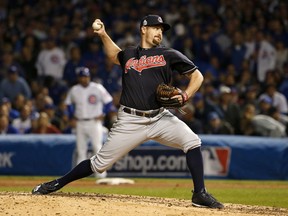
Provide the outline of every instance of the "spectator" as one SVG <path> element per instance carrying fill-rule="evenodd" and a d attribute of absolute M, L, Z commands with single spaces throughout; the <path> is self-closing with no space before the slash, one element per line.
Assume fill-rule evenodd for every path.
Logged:
<path fill-rule="evenodd" d="M 34 64 L 39 53 L 40 47 L 40 43 L 38 39 L 34 36 L 32 34 L 28 34 L 22 39 L 23 41 L 23 48 L 27 48 L 31 54 L 31 59 L 29 58 L 31 61 L 33 58 Z M 36 65 L 31 65 L 29 66 L 33 67 Z"/>
<path fill-rule="evenodd" d="M 269 117 L 270 116 L 279 122 L 281 122 L 286 128 L 286 134 L 288 134 L 288 116 L 280 113 L 275 107 L 271 107 L 268 112 Z"/>
<path fill-rule="evenodd" d="M 234 130 L 232 126 L 227 122 L 223 120 L 220 119 L 219 115 L 215 112 L 210 112 L 208 115 L 208 123 L 204 129 L 204 133 L 207 134 L 227 134 L 231 135 L 234 134 Z"/>
<path fill-rule="evenodd" d="M 48 114 L 44 112 L 41 112 L 38 119 L 37 123 L 37 127 L 32 131 L 31 132 L 31 133 L 40 134 L 60 134 L 61 132 L 58 128 L 51 124 L 50 121 Z"/>
<path fill-rule="evenodd" d="M 266 76 L 264 82 L 262 86 L 263 90 L 265 90 L 265 86 L 271 85 L 275 85 L 277 86 L 280 81 L 281 77 L 280 79 L 280 75 L 279 71 L 275 70 L 269 70 L 268 72 L 267 70 Z"/>
<path fill-rule="evenodd" d="M 88 40 L 87 39 L 87 44 L 88 48 L 83 51 L 82 59 L 85 66 L 86 68 L 87 66 L 90 70 L 91 76 L 91 80 L 93 80 L 97 74 L 98 69 L 99 71 L 99 66 L 104 65 L 105 61 L 105 58 L 103 50 L 100 45 L 99 41 L 92 39 Z"/>
<path fill-rule="evenodd" d="M 284 64 L 283 71 L 284 71 L 283 74 L 282 79 L 279 86 L 279 92 L 283 94 L 285 97 L 287 102 L 288 98 L 288 61 Z"/>
<path fill-rule="evenodd" d="M 48 94 L 51 98 L 52 98 L 53 102 L 56 106 L 62 101 L 64 100 L 66 95 L 68 91 L 68 87 L 66 83 L 64 81 L 56 79 L 50 76 L 47 76 L 43 84 L 46 88 L 47 86 Z"/>
<path fill-rule="evenodd" d="M 268 113 L 271 107 L 272 109 L 273 105 L 272 106 L 273 101 L 272 98 L 267 95 L 262 95 L 264 96 L 260 97 L 259 102 L 259 113 L 261 114 L 268 115 Z"/>
<path fill-rule="evenodd" d="M 209 105 L 206 101 L 202 94 L 199 92 L 200 93 L 196 93 L 192 99 L 192 104 L 194 105 L 195 109 L 195 114 L 194 112 L 195 118 L 196 118 L 201 121 L 202 125 L 208 124 L 207 123 L 207 117 L 210 112 L 215 111 L 214 107 Z"/>
<path fill-rule="evenodd" d="M 3 115 L 8 116 L 9 119 L 9 110 L 7 105 L 5 104 L 1 104 L 0 107 L 0 115 Z"/>
<path fill-rule="evenodd" d="M 218 106 L 221 111 L 219 114 L 220 118 L 230 123 L 234 130 L 235 135 L 236 134 L 240 134 L 240 121 L 241 117 L 240 108 L 238 104 L 232 102 L 232 89 L 226 86 L 220 86 L 220 91 L 219 89 L 220 95 L 219 104 Z"/>
<path fill-rule="evenodd" d="M 213 56 L 212 56 L 207 64 L 207 62 L 202 62 L 199 64 L 199 68 L 200 66 L 202 71 L 203 69 L 203 73 L 205 77 L 209 74 L 213 77 L 210 77 L 214 80 L 215 80 L 219 79 L 220 73 L 220 63 L 217 57 Z M 206 79 L 203 81 L 206 82 Z"/>
<path fill-rule="evenodd" d="M 247 48 L 243 42 L 243 36 L 241 32 L 240 31 L 236 31 L 233 36 L 233 43 L 230 52 L 230 61 L 234 66 L 236 70 L 237 74 L 235 75 L 239 75 L 242 69 L 242 64 L 245 58 L 245 53 L 246 55 Z"/>
<path fill-rule="evenodd" d="M 195 56 L 194 51 L 194 43 L 191 37 L 187 37 L 187 36 L 184 38 L 182 50 L 183 54 L 187 56 L 190 60 L 193 60 Z M 181 51 L 180 49 L 179 51 Z"/>
<path fill-rule="evenodd" d="M 199 134 L 203 134 L 203 126 L 201 121 L 196 118 L 195 119 L 194 112 L 195 114 L 195 109 L 193 105 L 191 103 L 187 103 L 183 108 L 182 106 L 183 113 L 179 113 L 178 115 L 181 120 L 189 126 L 195 133 Z"/>
<path fill-rule="evenodd" d="M 23 47 L 21 51 L 21 55 L 19 61 L 20 65 L 22 66 L 24 71 L 25 71 L 26 77 L 26 81 L 27 79 L 29 84 L 30 84 L 32 80 L 36 80 L 37 78 L 37 71 L 35 67 L 35 65 L 36 59 L 33 58 L 33 54 L 31 49 L 27 47 Z"/>
<path fill-rule="evenodd" d="M 287 46 L 288 44 L 288 37 L 287 28 L 285 31 L 284 26 L 284 22 L 281 22 L 281 20 L 276 18 L 272 18 L 269 23 L 268 29 L 269 29 L 270 36 L 272 37 L 272 41 L 277 44 L 278 42 L 282 43 L 282 44 Z M 287 4 L 286 7 L 283 5 L 286 9 L 286 13 L 287 11 Z M 281 7 L 280 4 L 279 7 Z M 276 11 L 275 13 L 277 13 Z"/>
<path fill-rule="evenodd" d="M 22 108 L 25 104 L 27 100 L 26 99 L 22 94 L 18 94 L 12 103 L 12 105 L 13 109 L 18 110 L 16 111 L 20 112 Z"/>
<path fill-rule="evenodd" d="M 223 85 L 229 87 L 232 91 L 232 87 L 233 89 L 236 85 L 236 76 L 233 74 L 229 74 L 231 73 L 227 74 L 226 74 L 224 78 L 222 83 Z"/>
<path fill-rule="evenodd" d="M 276 69 L 278 69 L 279 70 L 282 75 L 283 73 L 283 68 L 285 63 L 288 62 L 288 48 L 284 46 L 283 42 L 280 42 L 280 41 L 276 43 Z"/>
<path fill-rule="evenodd" d="M 212 50 L 212 46 L 210 42 L 211 33 L 208 31 L 206 30 L 199 34 L 200 37 L 196 39 L 194 36 L 195 46 L 195 52 L 197 56 L 196 61 L 196 63 L 199 58 L 199 61 L 209 62 L 210 59 L 213 54 L 211 50 Z M 192 29 L 195 31 L 198 29 L 196 28 L 197 29 Z"/>
<path fill-rule="evenodd" d="M 51 38 L 48 38 L 44 43 L 44 47 L 40 52 L 37 58 L 36 65 L 38 76 L 42 77 L 45 81 L 45 78 L 50 76 L 56 79 L 62 79 L 64 67 L 66 63 L 66 59 L 64 51 L 59 47 L 56 44 L 55 39 Z"/>
<path fill-rule="evenodd" d="M 205 98 L 205 106 L 210 107 L 210 108 L 211 111 L 222 112 L 218 110 L 219 98 L 219 92 L 217 88 L 215 88 L 213 84 L 208 82 L 203 85 L 202 86 L 202 92 Z"/>
<path fill-rule="evenodd" d="M 239 104 L 241 108 L 243 108 L 248 104 L 252 104 L 257 108 L 255 109 L 259 110 L 259 102 L 257 98 L 258 94 L 258 90 L 257 86 L 253 85 L 250 85 L 252 86 L 247 87 L 245 92 L 242 92 L 242 94 L 240 96 Z"/>
<path fill-rule="evenodd" d="M 49 103 L 45 104 L 43 112 L 44 111 L 48 116 L 51 124 L 60 130 L 61 130 L 61 119 L 57 116 L 55 115 L 56 109 L 55 105 L 54 104 L 50 104 Z"/>
<path fill-rule="evenodd" d="M 35 109 L 40 112 L 45 110 L 45 105 L 50 104 L 54 104 L 53 99 L 49 96 L 48 89 L 46 88 L 43 88 L 38 90 L 40 91 L 35 95 L 34 106 L 35 104 Z"/>
<path fill-rule="evenodd" d="M 2 111 L 3 109 L 7 110 L 6 113 L 7 111 L 7 115 L 8 115 L 10 120 L 12 120 L 19 117 L 20 115 L 19 111 L 13 108 L 12 105 L 11 101 L 8 98 L 4 97 L 3 99 L 2 97 L 1 106 Z"/>
<path fill-rule="evenodd" d="M 266 88 L 265 92 L 259 96 L 260 101 L 262 97 L 267 97 L 267 96 L 271 98 L 273 102 L 272 103 L 273 106 L 277 108 L 280 112 L 284 114 L 288 114 L 288 106 L 287 101 L 284 95 L 278 91 L 275 85 L 268 85 Z"/>
<path fill-rule="evenodd" d="M 76 68 L 79 67 L 84 66 L 84 63 L 82 59 L 81 58 L 81 51 L 79 47 L 77 46 L 75 46 L 70 49 L 70 57 L 64 67 L 63 79 L 67 84 L 70 87 L 75 84 L 77 83 L 77 79 Z"/>
<path fill-rule="evenodd" d="M 250 86 L 255 85 L 256 82 L 254 82 L 251 71 L 250 71 L 246 69 L 243 69 L 241 73 L 237 80 L 236 87 L 238 90 L 240 94 L 242 94 L 246 92 L 250 87 Z"/>
<path fill-rule="evenodd" d="M 29 105 L 24 105 L 21 110 L 20 113 L 20 117 L 13 120 L 12 122 L 12 126 L 16 128 L 19 132 L 21 134 L 25 134 L 26 131 L 30 128 L 31 128 L 31 113 L 32 113 L 31 109 Z"/>
<path fill-rule="evenodd" d="M 105 67 L 99 70 L 98 76 L 101 80 L 100 82 L 107 90 L 110 94 L 115 94 L 113 93 L 119 92 L 122 86 L 121 70 L 120 66 L 114 64 L 108 60 L 106 60 L 104 66 Z"/>
<path fill-rule="evenodd" d="M 31 117 L 31 127 L 26 130 L 25 133 L 26 134 L 31 134 L 35 131 L 37 130 L 38 124 L 38 119 L 40 115 L 38 112 L 34 112 L 32 113 L 30 119 Z"/>
<path fill-rule="evenodd" d="M 1 114 L 0 117 L 0 134 L 18 134 L 18 130 L 16 128 L 9 124 L 9 117 L 6 115 Z"/>
<path fill-rule="evenodd" d="M 18 69 L 19 76 L 24 77 L 25 77 L 25 73 L 24 72 L 20 66 L 19 62 L 16 59 L 13 52 L 10 50 L 9 45 L 6 51 L 4 47 L 4 51 L 1 56 L 2 57 L 0 60 L 0 81 L 7 77 L 7 73 L 8 74 L 10 69 L 13 65 L 17 67 Z"/>
<path fill-rule="evenodd" d="M 285 137 L 286 135 L 285 129 L 286 131 L 285 125 L 269 116 L 268 115 L 258 114 L 255 113 L 255 106 L 250 104 L 248 104 L 244 109 L 243 116 L 241 120 L 241 126 L 243 134 L 246 135 L 262 136 L 271 137 Z"/>
<path fill-rule="evenodd" d="M 257 61 L 257 55 L 255 52 L 255 42 L 254 38 L 257 30 L 255 26 L 250 26 L 250 27 L 245 29 L 245 31 L 244 35 L 245 41 L 244 43 L 247 49 L 245 54 L 245 58 L 249 63 L 249 69 L 252 73 L 253 71 L 253 76 L 255 75 L 257 81 L 256 69 L 257 69 L 256 65 Z"/>
<path fill-rule="evenodd" d="M 31 96 L 31 90 L 28 84 L 23 78 L 19 76 L 18 72 L 18 68 L 15 66 L 11 66 L 9 69 L 7 77 L 0 83 L 0 99 L 4 98 L 2 97 L 7 97 L 10 101 L 14 101 L 17 95 L 21 94 L 27 98 L 29 99 Z"/>
<path fill-rule="evenodd" d="M 262 83 L 265 80 L 266 74 L 269 70 L 274 70 L 276 67 L 276 50 L 274 46 L 269 42 L 265 39 L 264 34 L 263 32 L 259 31 L 256 34 L 256 40 L 254 49 L 257 67 L 257 68 L 256 72 L 258 81 Z"/>
<path fill-rule="evenodd" d="M 19 58 L 19 63 L 22 67 L 25 72 L 25 78 L 29 84 L 34 80 L 38 79 L 37 78 L 37 71 L 35 65 L 40 48 L 39 43 L 39 41 L 32 35 L 26 35 L 22 40 L 22 49 Z"/>
<path fill-rule="evenodd" d="M 65 103 L 65 100 L 61 101 L 55 109 L 55 115 L 54 113 L 55 117 L 54 118 L 59 120 L 59 127 L 58 127 L 63 133 L 63 130 L 65 130 L 69 124 L 69 120 L 71 117 L 69 114 L 69 112 Z M 52 122 L 53 124 L 53 121 Z"/>

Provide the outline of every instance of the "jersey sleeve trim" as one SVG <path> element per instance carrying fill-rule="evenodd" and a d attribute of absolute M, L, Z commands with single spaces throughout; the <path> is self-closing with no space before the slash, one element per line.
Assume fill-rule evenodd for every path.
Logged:
<path fill-rule="evenodd" d="M 196 66 L 195 67 L 186 71 L 181 73 L 182 75 L 185 74 L 192 73 L 197 69 L 199 68 Z"/>

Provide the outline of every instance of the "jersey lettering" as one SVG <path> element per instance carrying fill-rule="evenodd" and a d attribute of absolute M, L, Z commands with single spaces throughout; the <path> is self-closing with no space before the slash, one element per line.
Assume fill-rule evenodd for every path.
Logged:
<path fill-rule="evenodd" d="M 158 55 L 146 57 L 146 54 L 139 59 L 139 60 L 134 58 L 134 57 L 129 59 L 126 63 L 125 66 L 125 73 L 127 73 L 129 69 L 133 69 L 140 73 L 144 70 L 147 69 L 166 65 L 166 63 L 165 59 L 163 55 Z"/>

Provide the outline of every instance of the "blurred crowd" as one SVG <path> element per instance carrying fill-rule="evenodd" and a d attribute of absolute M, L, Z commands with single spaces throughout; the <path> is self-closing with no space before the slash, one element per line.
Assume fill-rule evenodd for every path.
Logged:
<path fill-rule="evenodd" d="M 197 65 L 204 76 L 204 82 L 198 93 L 183 107 L 182 111 L 171 110 L 198 134 L 226 134 L 279 137 L 287 136 L 288 124 L 288 3 L 284 0 L 137 0 L 130 1 L 54 0 L 1 0 L 0 6 L 0 134 L 53 133 L 74 133 L 76 121 L 63 103 L 67 92 L 77 81 L 76 68 L 82 66 L 89 67 L 93 82 L 101 82 L 113 97 L 115 107 L 119 106 L 119 96 L 121 88 L 121 68 L 106 60 L 101 41 L 93 32 L 91 25 L 96 18 L 100 18 L 105 24 L 107 31 L 113 40 L 122 48 L 132 45 L 137 45 L 139 41 L 139 20 L 147 14 L 159 14 L 174 28 L 164 35 L 163 44 L 181 51 Z M 186 79 L 175 73 L 173 85 L 183 88 L 188 84 Z M 107 115 L 104 124 L 109 130 L 116 115 Z"/>

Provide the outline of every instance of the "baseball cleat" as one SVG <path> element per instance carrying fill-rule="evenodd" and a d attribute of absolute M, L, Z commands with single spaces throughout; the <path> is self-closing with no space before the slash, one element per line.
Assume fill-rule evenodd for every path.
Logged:
<path fill-rule="evenodd" d="M 220 209 L 224 208 L 224 205 L 219 202 L 210 194 L 205 190 L 207 189 L 202 189 L 201 191 L 197 193 L 193 192 L 192 201 L 192 205 L 196 207 L 199 207 Z"/>
<path fill-rule="evenodd" d="M 61 188 L 57 180 L 53 180 L 53 181 L 48 182 L 40 184 L 41 185 L 38 185 L 32 190 L 32 194 L 37 195 L 45 195 L 56 191 L 60 189 Z"/>

